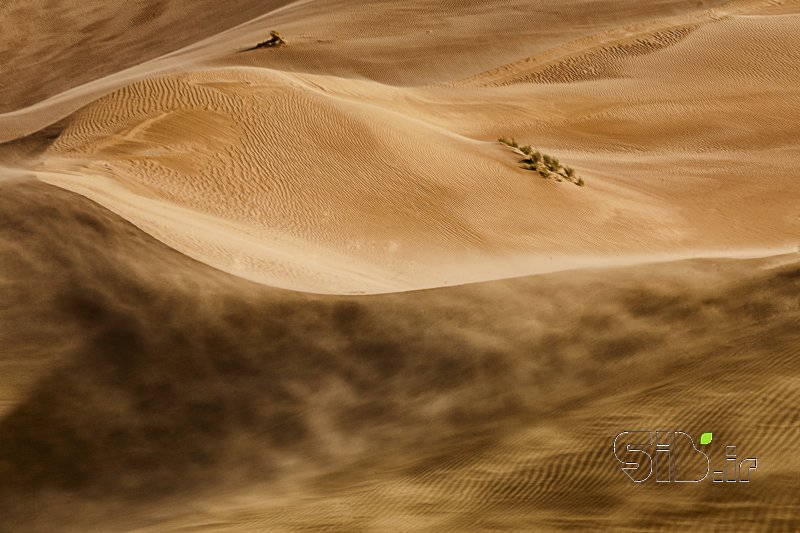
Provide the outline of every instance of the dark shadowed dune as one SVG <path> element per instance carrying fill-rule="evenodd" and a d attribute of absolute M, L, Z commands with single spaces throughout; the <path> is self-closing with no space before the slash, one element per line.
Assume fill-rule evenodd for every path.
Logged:
<path fill-rule="evenodd" d="M 193 530 L 356 531 L 379 530 L 473 531 L 595 528 L 667 529 L 796 531 L 798 524 L 796 441 L 800 424 L 800 260 L 794 257 L 760 260 L 700 260 L 618 269 L 590 270 L 423 291 L 371 296 L 320 296 L 274 289 L 242 281 L 179 254 L 87 199 L 41 183 L 25 180 L 0 182 L 0 513 L 2 530 Z M 750 485 L 636 486 L 623 475 L 611 453 L 611 442 L 619 431 L 641 428 L 713 431 L 712 468 L 729 443 L 760 461 Z"/>

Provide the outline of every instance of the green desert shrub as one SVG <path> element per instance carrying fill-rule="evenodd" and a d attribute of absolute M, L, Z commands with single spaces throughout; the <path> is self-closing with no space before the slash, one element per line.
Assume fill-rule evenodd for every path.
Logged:
<path fill-rule="evenodd" d="M 497 140 L 501 143 L 510 146 L 514 148 L 519 148 L 519 146 L 517 142 L 514 138 L 501 137 Z"/>
<path fill-rule="evenodd" d="M 548 155 L 544 155 L 543 160 L 546 166 L 553 172 L 557 172 L 560 166 L 560 162 L 556 157 Z"/>
<path fill-rule="evenodd" d="M 569 166 L 562 165 L 557 157 L 546 154 L 542 154 L 539 150 L 535 150 L 531 145 L 524 145 L 520 146 L 514 138 L 500 137 L 499 142 L 508 146 L 519 149 L 524 155 L 523 159 L 520 162 L 522 168 L 537 172 L 544 178 L 553 178 L 558 181 L 565 179 L 579 186 L 584 186 L 584 180 L 578 176 L 573 168 Z"/>
<path fill-rule="evenodd" d="M 526 156 L 522 161 L 522 163 L 530 167 L 535 170 L 535 168 L 542 160 L 542 155 L 539 151 L 534 151 Z"/>

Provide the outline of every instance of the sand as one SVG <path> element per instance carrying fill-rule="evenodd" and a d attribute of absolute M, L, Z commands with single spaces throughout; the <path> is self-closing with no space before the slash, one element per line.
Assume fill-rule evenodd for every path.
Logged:
<path fill-rule="evenodd" d="M 317 292 L 379 292 L 425 288 L 557 270 L 625 256 L 690 257 L 742 247 L 784 251 L 796 245 L 800 227 L 800 202 L 791 165 L 798 155 L 791 139 L 797 135 L 797 61 L 796 16 L 768 5 L 739 3 L 702 9 L 665 5 L 663 14 L 630 10 L 609 30 L 600 24 L 589 37 L 562 34 L 563 43 L 524 34 L 514 39 L 553 48 L 517 61 L 488 45 L 469 66 L 474 69 L 490 58 L 503 65 L 473 75 L 455 59 L 435 77 L 432 58 L 426 67 L 387 60 L 364 71 L 334 54 L 336 46 L 362 58 L 371 40 L 362 11 L 345 3 L 336 17 L 311 5 L 292 5 L 177 52 L 92 81 L 30 107 L 0 116 L 0 130 L 28 132 L 83 104 L 83 108 L 60 120 L 60 137 L 31 165 L 38 178 L 90 197 L 182 253 L 240 277 L 280 287 Z M 426 56 L 435 43 L 458 43 L 477 31 L 480 8 L 452 13 L 454 26 L 438 37 L 410 38 L 413 29 L 429 36 L 426 22 L 443 15 L 441 7 L 421 3 L 404 16 L 408 22 L 383 24 L 400 8 L 389 2 L 374 9 L 372 25 L 381 24 L 380 50 L 391 45 L 400 59 Z M 582 190 L 533 178 L 517 164 L 517 156 L 495 142 L 500 135 L 513 135 L 571 162 L 588 184 Z M 293 46 L 282 49 L 237 53 L 258 35 L 253 27 L 281 27 Z M 474 43 L 450 53 L 458 58 L 473 52 Z M 441 268 L 454 254 L 460 257 L 454 269 Z M 321 58 L 311 62 L 306 51 L 315 45 Z M 326 20 L 326 32 L 340 37 L 329 43 L 319 26 Z M 503 34 L 489 24 L 489 35 Z M 736 60 L 725 54 L 736 47 Z"/>
<path fill-rule="evenodd" d="M 437 2 L 143 2 L 120 5 L 37 0 L 0 6 L 0 291 L 0 514 L 13 530 L 86 530 L 465 531 L 675 527 L 793 530 L 800 513 L 792 484 L 800 468 L 789 447 L 798 425 L 800 183 L 796 162 L 800 156 L 800 1 L 697 1 Z M 702 433 L 711 423 L 719 436 L 759 455 L 759 482 L 725 491 L 676 489 L 665 499 L 655 486 L 634 491 L 608 451 L 614 435 L 630 427 L 659 426 Z M 503 135 L 531 144 L 574 167 L 586 186 L 541 177 L 519 166 L 520 155 L 496 140 Z M 244 52 L 278 29 L 289 46 Z"/>

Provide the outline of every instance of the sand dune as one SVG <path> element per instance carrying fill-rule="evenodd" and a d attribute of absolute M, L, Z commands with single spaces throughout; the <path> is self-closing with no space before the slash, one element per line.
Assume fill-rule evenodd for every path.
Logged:
<path fill-rule="evenodd" d="M 21 317 L 19 305 L 1 308 L 3 342 L 19 360 L 5 359 L 2 376 L 5 410 L 0 426 L 0 511 L 9 530 L 44 529 L 55 522 L 70 530 L 96 531 L 248 530 L 313 531 L 323 524 L 334 530 L 434 531 L 551 529 L 709 524 L 726 530 L 791 529 L 797 518 L 793 487 L 800 468 L 792 448 L 798 420 L 798 254 L 775 260 L 692 261 L 612 270 L 592 270 L 425 291 L 374 296 L 316 296 L 255 285 L 207 267 L 171 250 L 95 204 L 47 185 L 28 182 L 1 186 L 4 302 L 21 302 L 34 319 Z M 610 440 L 625 427 L 677 426 L 693 433 L 712 430 L 717 438 L 758 456 L 760 463 L 752 484 L 720 492 L 718 487 L 675 488 L 667 500 L 657 486 L 635 487 L 614 465 Z M 717 460 L 724 448 L 712 447 Z"/>
<path fill-rule="evenodd" d="M 481 2 L 383 0 L 89 3 L 10 0 L 0 13 L 0 531 L 517 531 L 578 529 L 795 531 L 800 511 L 796 502 L 800 300 L 800 174 L 800 2 L 794 0 Z M 747 486 L 633 487 L 609 451 L 618 432 L 639 427 L 713 431 L 712 459 L 721 460 L 726 442 L 760 458 L 755 481 Z M 572 165 L 586 182 L 583 188 L 520 168 L 521 154 L 496 140 L 510 135 Z M 287 47 L 246 51 L 275 28 L 287 38 Z"/>
<path fill-rule="evenodd" d="M 471 280 L 476 263 L 494 258 L 496 269 L 507 254 L 520 251 L 605 252 L 624 239 L 608 224 L 600 230 L 611 244 L 597 243 L 585 231 L 587 212 L 601 225 L 615 207 L 629 209 L 627 220 L 611 222 L 624 230 L 658 211 L 657 205 L 606 196 L 609 206 L 596 207 L 597 194 L 565 184 L 550 184 L 517 168 L 518 156 L 494 143 L 476 141 L 398 112 L 335 93 L 337 85 L 269 71 L 237 69 L 163 78 L 130 86 L 80 111 L 70 122 L 47 153 L 39 172 L 43 180 L 75 190 L 108 206 L 176 249 L 230 272 L 270 284 L 319 291 L 341 288 L 346 291 L 412 288 Z M 273 241 L 305 245 L 305 255 L 318 256 L 317 265 L 287 265 L 281 252 L 276 260 Z M 357 279 L 331 280 L 323 270 L 327 256 L 347 258 Z M 441 259 L 461 253 L 458 271 L 442 270 Z M 183 207 L 181 218 L 171 206 Z"/>
<path fill-rule="evenodd" d="M 228 272 L 270 285 L 319 292 L 380 292 L 447 285 L 622 261 L 727 253 L 730 248 L 768 248 L 780 252 L 796 246 L 800 220 L 794 144 L 798 92 L 795 17 L 758 1 L 649 12 L 630 9 L 616 27 L 571 40 L 537 55 L 442 86 L 402 87 L 343 77 L 321 44 L 320 53 L 336 75 L 288 73 L 274 67 L 294 60 L 302 68 L 319 69 L 305 60 L 310 33 L 296 35 L 296 45 L 270 53 L 231 54 L 257 35 L 249 23 L 206 40 L 203 44 L 72 91 L 69 106 L 112 85 L 130 82 L 62 120 L 60 136 L 38 160 L 26 165 L 43 180 L 91 197 L 179 251 Z M 534 143 L 574 164 L 589 186 L 579 190 L 535 178 L 519 168 L 516 155 L 493 141 L 506 133 Z M 318 6 L 290 5 L 265 17 L 274 25 L 286 19 L 290 38 L 299 24 L 311 33 L 325 19 Z M 391 24 L 381 30 L 392 47 L 426 49 L 426 40 L 410 40 Z M 370 36 L 360 19 L 348 25 L 335 16 L 332 22 L 343 39 Z M 51 105 L 27 111 L 17 118 L 25 122 L 62 108 L 57 97 Z M 412 9 L 420 22 L 443 8 L 422 3 Z M 470 10 L 457 14 L 459 32 L 474 32 Z M 390 2 L 371 18 L 373 25 L 397 14 Z M 171 74 L 204 60 L 219 66 Z M 738 48 L 737 61 L 726 61 L 715 51 Z M 458 254 L 457 268 L 441 268 Z M 360 74 L 393 80 L 372 71 Z M 538 47 L 555 44 L 536 38 Z M 240 66 L 268 62 L 270 67 Z"/>
<path fill-rule="evenodd" d="M 671 0 L 643 6 L 630 2 L 571 0 L 555 8 L 533 5 L 539 25 L 529 25 L 530 3 L 518 0 L 504 2 L 501 10 L 487 5 L 425 0 L 411 4 L 389 0 L 353 3 L 345 0 L 324 3 L 301 1 L 236 2 L 219 5 L 209 1 L 195 2 L 148 0 L 123 5 L 95 3 L 79 6 L 65 0 L 25 2 L 10 0 L 0 7 L 4 43 L 9 43 L 1 69 L 14 83 L 2 83 L 2 112 L 23 108 L 65 91 L 165 55 L 187 62 L 202 56 L 194 55 L 201 47 L 205 56 L 224 57 L 230 62 L 231 44 L 238 50 L 261 40 L 271 26 L 283 27 L 295 46 L 266 61 L 287 70 L 362 77 L 406 85 L 424 84 L 476 73 L 497 65 L 498 58 L 510 60 L 590 34 L 677 13 L 700 11 L 727 2 Z M 257 56 L 248 55 L 236 59 L 258 63 Z M 592 24 L 574 23 L 575 18 L 591 20 Z M 41 70 L 27 68 L 32 62 L 40 66 Z M 506 39 L 494 38 L 501 33 Z"/>
<path fill-rule="evenodd" d="M 0 8 L 0 32 L 3 36 L 3 52 L 0 70 L 4 79 L 0 84 L 0 112 L 12 111 L 39 102 L 66 90 L 120 71 L 194 43 L 206 37 L 255 18 L 291 2 L 274 0 L 255 2 L 239 0 L 222 4 L 207 0 L 188 2 L 172 2 L 161 0 L 110 3 L 94 2 L 77 5 L 72 2 L 36 0 L 6 0 Z"/>

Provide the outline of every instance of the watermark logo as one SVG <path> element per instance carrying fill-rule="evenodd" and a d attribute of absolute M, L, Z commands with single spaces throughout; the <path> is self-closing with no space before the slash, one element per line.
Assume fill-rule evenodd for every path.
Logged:
<path fill-rule="evenodd" d="M 696 446 L 693 438 L 683 431 L 649 430 L 622 431 L 615 437 L 612 447 L 614 457 L 622 464 L 621 469 L 633 482 L 642 483 L 652 478 L 657 482 L 698 483 L 706 479 L 711 471 L 711 462 L 705 448 L 701 449 Z M 724 467 L 720 470 L 714 470 L 712 480 L 717 483 L 730 482 L 749 483 L 752 471 L 757 468 L 757 458 L 749 457 L 741 460 L 737 459 L 737 449 L 735 445 L 727 445 L 725 449 Z M 713 433 L 707 432 L 700 435 L 699 444 L 702 447 L 708 446 L 713 440 Z"/>

